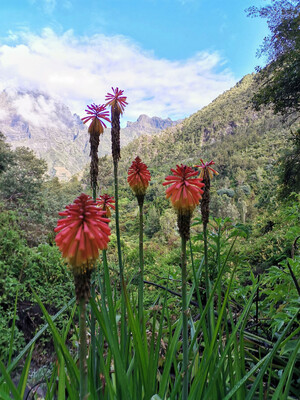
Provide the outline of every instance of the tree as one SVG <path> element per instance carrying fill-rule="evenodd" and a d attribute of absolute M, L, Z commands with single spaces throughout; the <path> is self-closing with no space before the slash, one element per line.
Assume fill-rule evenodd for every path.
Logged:
<path fill-rule="evenodd" d="M 13 156 L 5 170 L 1 175 L 1 189 L 0 193 L 2 198 L 10 201 L 17 202 L 21 199 L 24 205 L 25 203 L 28 207 L 40 192 L 43 181 L 44 175 L 47 169 L 47 165 L 45 161 L 37 158 L 31 149 L 23 147 L 18 147 L 12 154 Z"/>
<path fill-rule="evenodd" d="M 0 174 L 6 170 L 8 166 L 12 161 L 12 150 L 11 152 L 10 147 L 5 141 L 5 137 L 0 131 Z"/>
<path fill-rule="evenodd" d="M 146 235 L 150 238 L 157 232 L 160 230 L 160 216 L 159 212 L 156 208 L 155 206 L 151 206 L 148 213 L 147 220 L 146 218 L 145 231 Z"/>
<path fill-rule="evenodd" d="M 275 113 L 289 114 L 300 109 L 300 37 L 299 33 L 300 19 L 300 4 L 299 0 L 272 0 L 272 4 L 262 7 L 251 7 L 247 10 L 250 17 L 259 17 L 267 19 L 268 26 L 271 32 L 269 36 L 265 37 L 263 43 L 258 51 L 258 56 L 266 56 L 267 65 L 262 69 L 258 67 L 257 81 L 259 85 L 259 89 L 253 98 L 253 102 L 255 109 L 259 110 L 262 105 L 272 105 Z"/>
<path fill-rule="evenodd" d="M 290 141 L 292 141 L 292 148 L 286 151 L 284 155 L 280 158 L 280 180 L 282 184 L 280 195 L 285 198 L 293 192 L 300 193 L 300 129 L 291 135 Z"/>

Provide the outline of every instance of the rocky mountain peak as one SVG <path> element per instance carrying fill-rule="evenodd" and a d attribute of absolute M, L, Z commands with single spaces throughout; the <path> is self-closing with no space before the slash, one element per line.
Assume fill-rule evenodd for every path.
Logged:
<path fill-rule="evenodd" d="M 14 89 L 8 89 L 0 92 L 0 131 L 6 136 L 8 143 L 14 148 L 24 146 L 33 150 L 37 156 L 46 160 L 49 167 L 48 173 L 52 176 L 56 176 L 62 179 L 68 179 L 74 174 L 80 172 L 89 161 L 89 135 L 87 131 L 87 126 L 83 124 L 79 116 L 73 113 L 65 104 L 43 92 Z M 121 130 L 121 147 L 144 134 L 151 135 L 176 124 L 172 119 L 163 119 L 156 117 L 149 117 L 145 115 L 141 115 L 136 122 L 128 122 L 127 127 Z M 105 129 L 100 141 L 99 156 L 103 156 L 111 153 L 111 146 L 110 129 Z"/>
<path fill-rule="evenodd" d="M 138 118 L 136 122 L 127 122 L 127 127 L 136 129 L 151 130 L 163 130 L 175 125 L 180 121 L 172 121 L 170 118 L 164 119 L 154 116 L 155 117 L 150 117 L 144 114 L 143 114 L 138 117 Z"/>

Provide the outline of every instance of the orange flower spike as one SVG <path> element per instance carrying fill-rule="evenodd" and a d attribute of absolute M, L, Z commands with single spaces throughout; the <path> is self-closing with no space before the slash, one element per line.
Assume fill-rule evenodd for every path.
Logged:
<path fill-rule="evenodd" d="M 111 216 L 111 212 L 110 209 L 115 210 L 114 202 L 115 203 L 114 197 L 107 195 L 109 194 L 105 194 L 96 199 L 97 203 L 101 210 L 105 211 L 105 216 L 109 218 Z"/>
<path fill-rule="evenodd" d="M 99 250 L 105 250 L 109 241 L 110 229 L 108 226 L 109 219 L 105 218 L 105 211 L 101 211 L 94 202 L 91 197 L 85 194 L 81 194 L 78 198 L 75 199 L 73 204 L 67 206 L 65 211 L 58 214 L 67 218 L 58 220 L 57 227 L 53 230 L 58 233 L 55 239 L 57 245 L 62 253 L 62 255 L 70 265 L 71 267 L 76 268 L 81 267 L 85 268 L 90 266 L 98 258 Z"/>
<path fill-rule="evenodd" d="M 128 176 L 127 180 L 129 184 L 129 185 L 136 196 L 144 196 L 147 188 L 151 179 L 151 175 L 146 164 L 143 163 L 139 157 L 136 157 L 129 169 L 128 172 Z"/>
<path fill-rule="evenodd" d="M 204 185 L 201 178 L 194 178 L 199 173 L 191 168 L 185 165 L 178 166 L 177 164 L 176 169 L 171 169 L 173 175 L 166 176 L 166 181 L 162 183 L 164 186 L 171 185 L 170 187 L 166 189 L 166 198 L 170 198 L 170 200 L 174 208 L 178 211 L 185 211 L 192 212 L 198 204 L 202 197 Z"/>
<path fill-rule="evenodd" d="M 219 173 L 214 169 L 209 166 L 216 164 L 214 163 L 216 162 L 212 161 L 205 163 L 204 162 L 202 159 L 200 159 L 201 163 L 201 165 L 195 165 L 195 167 L 200 168 L 200 178 L 203 178 L 206 170 L 209 175 L 209 178 L 212 179 L 214 175 L 218 175 Z"/>
<path fill-rule="evenodd" d="M 202 178 L 205 185 L 205 190 L 202 201 L 201 202 L 201 210 L 202 220 L 204 228 L 205 230 L 209 220 L 210 196 L 210 182 L 214 175 L 218 175 L 218 172 L 212 168 L 210 166 L 216 164 L 212 161 L 206 163 L 201 159 L 200 158 L 201 164 L 194 167 L 200 168 L 200 176 L 198 177 Z"/>

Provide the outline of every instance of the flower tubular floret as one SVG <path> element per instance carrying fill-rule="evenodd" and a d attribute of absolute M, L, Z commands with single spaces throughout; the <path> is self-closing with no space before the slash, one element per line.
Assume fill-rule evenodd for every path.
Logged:
<path fill-rule="evenodd" d="M 166 198 L 170 199 L 171 202 L 174 208 L 178 211 L 184 212 L 185 211 L 189 213 L 193 211 L 198 204 L 202 197 L 204 185 L 201 178 L 196 178 L 198 172 L 193 170 L 191 167 L 181 164 L 181 166 L 177 165 L 175 169 L 171 169 L 174 175 L 170 175 L 165 178 L 167 180 L 163 184 L 164 186 L 171 185 L 170 187 L 166 189 Z"/>
<path fill-rule="evenodd" d="M 58 233 L 55 239 L 56 243 L 69 265 L 73 268 L 93 268 L 94 263 L 99 255 L 99 250 L 107 249 L 109 238 L 111 232 L 108 223 L 111 221 L 105 217 L 105 211 L 100 210 L 90 196 L 82 194 L 75 200 L 73 204 L 66 206 L 66 211 L 60 212 L 60 216 L 66 217 L 58 221 L 57 226 L 54 231 Z"/>

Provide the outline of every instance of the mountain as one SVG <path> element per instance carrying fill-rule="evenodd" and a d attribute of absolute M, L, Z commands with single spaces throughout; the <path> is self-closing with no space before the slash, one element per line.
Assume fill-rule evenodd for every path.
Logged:
<path fill-rule="evenodd" d="M 155 136 L 144 136 L 131 142 L 122 152 L 122 162 L 125 162 L 130 153 L 132 158 L 139 154 L 148 163 L 163 171 L 174 163 L 188 163 L 212 156 L 220 161 L 222 168 L 231 163 L 237 156 L 239 151 L 244 152 L 249 152 L 251 148 L 257 147 L 257 152 L 252 156 L 259 158 L 265 149 L 259 148 L 265 141 L 269 142 L 270 148 L 275 150 L 265 152 L 264 157 L 272 156 L 273 152 L 279 152 L 285 145 L 283 138 L 293 124 L 293 116 L 285 121 L 278 115 L 274 115 L 270 109 L 265 109 L 259 112 L 254 110 L 251 105 L 251 99 L 256 88 L 253 75 L 247 75 L 231 89 L 225 92 L 208 105 L 192 115 L 177 125 Z M 228 160 L 223 160 L 222 154 L 234 145 L 238 146 L 228 155 Z M 275 134 L 275 142 L 270 141 Z M 281 144 L 277 146 L 278 139 Z"/>
<path fill-rule="evenodd" d="M 119 166 L 120 186 L 127 194 L 127 185 L 126 178 L 128 169 L 133 159 L 138 155 L 147 164 L 152 176 L 151 184 L 146 196 L 157 209 L 158 214 L 163 214 L 168 203 L 165 199 L 165 188 L 161 184 L 172 168 L 179 164 L 195 165 L 200 163 L 200 158 L 207 162 L 213 159 L 220 174 L 214 181 L 213 190 L 220 196 L 213 196 L 212 213 L 222 217 L 228 216 L 236 220 L 246 221 L 254 216 L 261 206 L 275 202 L 279 190 L 278 179 L 279 160 L 291 146 L 289 139 L 290 132 L 296 130 L 295 115 L 283 120 L 281 116 L 273 114 L 271 110 L 267 108 L 257 111 L 252 109 L 251 100 L 256 89 L 254 75 L 247 75 L 231 89 L 225 92 L 208 105 L 174 127 L 169 128 L 158 135 L 145 135 L 133 141 L 127 146 L 122 149 Z M 111 191 L 112 179 L 112 160 L 108 157 L 100 158 L 99 179 L 99 186 L 102 191 Z"/>
<path fill-rule="evenodd" d="M 79 173 L 89 161 L 89 135 L 79 116 L 71 112 L 69 108 L 58 100 L 44 93 L 36 91 L 27 91 L 6 89 L 0 93 L 0 130 L 6 137 L 13 149 L 22 146 L 28 147 L 34 151 L 38 157 L 45 159 L 49 167 L 49 176 L 56 176 L 62 179 L 68 179 L 74 174 Z M 126 127 L 121 130 L 121 147 L 126 145 L 143 134 L 152 135 L 178 123 L 168 119 L 163 119 L 141 115 L 136 122 L 128 122 Z M 111 152 L 110 129 L 106 129 L 100 140 L 99 157 Z"/>
<path fill-rule="evenodd" d="M 146 132 L 152 132 L 150 131 L 156 132 L 159 130 L 164 130 L 170 127 L 174 126 L 180 122 L 180 121 L 173 122 L 170 118 L 164 119 L 162 119 L 158 117 L 153 117 L 151 118 L 144 114 L 142 114 L 138 119 L 136 122 L 129 122 L 127 123 L 127 127 L 125 129 L 129 131 L 136 131 L 136 132 L 140 129 L 144 130 Z"/>

